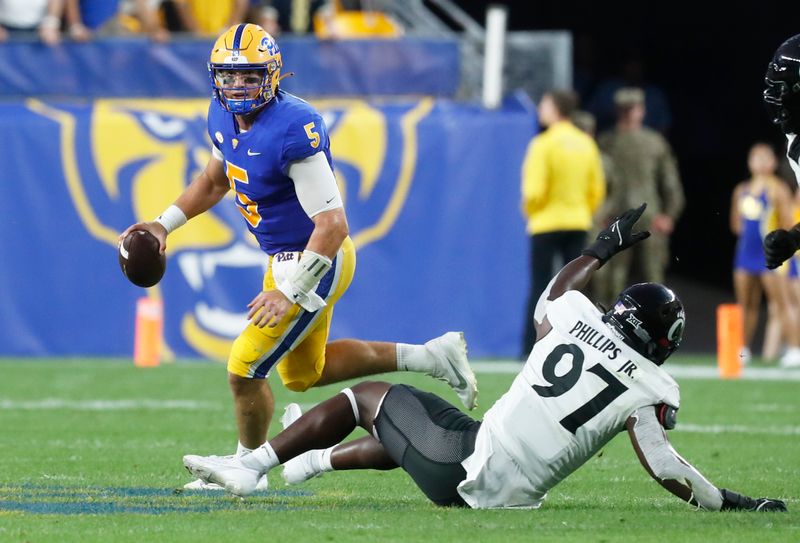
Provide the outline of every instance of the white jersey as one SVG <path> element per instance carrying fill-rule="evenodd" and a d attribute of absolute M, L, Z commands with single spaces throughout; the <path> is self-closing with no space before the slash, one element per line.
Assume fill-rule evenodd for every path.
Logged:
<path fill-rule="evenodd" d="M 677 409 L 679 405 L 679 386 L 666 372 L 623 343 L 601 319 L 602 315 L 587 298 L 577 291 L 569 291 L 546 305 L 545 314 L 553 329 L 536 342 L 527 362 L 507 393 L 489 409 L 479 430 L 473 454 L 462 461 L 468 477 L 457 487 L 460 494 L 472 508 L 522 507 L 538 508 L 549 490 L 583 464 L 625 427 L 626 420 L 639 408 L 664 403 Z"/>
<path fill-rule="evenodd" d="M 798 185 L 800 185 L 800 140 L 797 140 L 797 134 L 785 134 L 788 140 L 787 151 L 787 157 L 789 160 L 790 165 L 795 174 Z"/>

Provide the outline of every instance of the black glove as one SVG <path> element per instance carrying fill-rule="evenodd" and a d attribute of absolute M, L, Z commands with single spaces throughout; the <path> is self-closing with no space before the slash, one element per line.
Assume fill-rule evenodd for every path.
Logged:
<path fill-rule="evenodd" d="M 600 232 L 595 242 L 582 251 L 583 255 L 591 256 L 598 259 L 601 266 L 617 253 L 645 239 L 650 236 L 650 232 L 645 230 L 634 234 L 632 228 L 642 214 L 648 204 L 644 203 L 638 208 L 629 210 L 614 219 L 610 226 Z"/>
<path fill-rule="evenodd" d="M 748 497 L 726 489 L 720 489 L 723 499 L 721 510 L 771 511 L 778 512 L 787 512 L 785 501 L 767 498 L 760 498 L 756 499 Z"/>
<path fill-rule="evenodd" d="M 764 252 L 766 259 L 766 264 L 769 269 L 774 269 L 778 267 L 792 256 L 800 247 L 800 232 L 795 227 L 789 230 L 779 229 L 768 233 L 764 240 Z"/>

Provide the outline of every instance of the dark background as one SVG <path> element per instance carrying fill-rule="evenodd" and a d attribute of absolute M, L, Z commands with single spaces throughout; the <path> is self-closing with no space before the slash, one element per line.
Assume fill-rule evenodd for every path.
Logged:
<path fill-rule="evenodd" d="M 508 1 L 490 3 L 505 4 L 509 9 L 509 30 L 570 30 L 573 36 L 574 65 L 582 96 L 586 101 L 599 80 L 619 74 L 622 60 L 639 55 L 645 66 L 645 81 L 662 87 L 672 112 L 672 124 L 666 135 L 676 154 L 687 200 L 686 208 L 673 236 L 670 276 L 731 291 L 731 265 L 735 240 L 728 227 L 730 200 L 734 185 L 747 177 L 746 156 L 749 147 L 756 141 L 769 141 L 780 152 L 785 151 L 784 138 L 767 117 L 761 98 L 765 68 L 774 51 L 784 40 L 800 31 L 800 26 L 791 2 L 755 2 L 715 3 L 717 9 L 667 2 L 615 3 L 609 2 L 555 2 Z M 487 2 L 462 0 L 457 3 L 483 25 Z"/>

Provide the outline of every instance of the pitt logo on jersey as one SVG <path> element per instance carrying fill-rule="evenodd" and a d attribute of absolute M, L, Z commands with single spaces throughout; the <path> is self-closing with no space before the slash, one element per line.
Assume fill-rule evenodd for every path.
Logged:
<path fill-rule="evenodd" d="M 62 172 L 77 214 L 89 235 L 116 248 L 118 233 L 134 222 L 153 219 L 169 206 L 204 167 L 210 157 L 211 142 L 206 131 L 207 100 L 98 100 L 90 105 L 55 107 L 36 100 L 28 100 L 29 109 L 60 124 Z M 168 245 L 169 271 L 150 295 L 164 298 L 166 310 L 165 341 L 169 350 L 180 357 L 194 354 L 224 360 L 234 339 L 246 325 L 246 306 L 260 287 L 267 259 L 247 230 L 230 191 L 227 199 L 170 235 Z M 379 240 L 392 230 L 406 201 L 416 165 L 416 127 L 430 110 L 433 103 L 425 100 L 411 104 L 399 115 L 390 116 L 362 102 L 322 103 L 319 111 L 328 122 L 333 156 L 355 244 L 362 247 Z"/>

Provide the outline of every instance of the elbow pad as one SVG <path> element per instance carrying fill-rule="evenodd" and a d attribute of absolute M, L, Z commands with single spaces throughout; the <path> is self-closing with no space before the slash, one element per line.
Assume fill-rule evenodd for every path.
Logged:
<path fill-rule="evenodd" d="M 676 427 L 677 417 L 677 409 L 666 404 L 661 404 L 656 407 L 656 416 L 660 424 L 666 430 L 671 430 Z"/>

